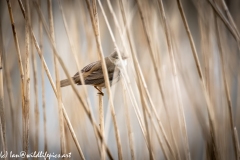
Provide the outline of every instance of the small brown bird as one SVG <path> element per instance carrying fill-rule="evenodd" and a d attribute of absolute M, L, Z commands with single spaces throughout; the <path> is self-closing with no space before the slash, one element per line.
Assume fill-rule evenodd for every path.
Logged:
<path fill-rule="evenodd" d="M 84 84 L 87 85 L 91 85 L 95 87 L 99 92 L 98 94 L 104 95 L 98 87 L 106 88 L 105 84 L 103 72 L 101 64 L 101 61 L 97 61 L 92 63 L 91 63 L 84 67 L 81 71 L 82 76 L 84 80 Z M 105 61 L 108 72 L 109 79 L 110 85 L 111 85 L 118 82 L 119 81 L 121 77 L 120 66 L 121 63 L 116 50 L 114 52 L 109 55 L 111 56 L 105 57 Z M 75 84 L 82 85 L 84 85 L 83 84 L 79 75 L 79 72 L 77 72 L 72 78 Z M 63 87 L 70 85 L 70 81 L 67 79 L 60 81 L 60 86 Z M 125 56 L 121 53 L 122 58 L 125 65 L 127 64 L 126 56 Z"/>

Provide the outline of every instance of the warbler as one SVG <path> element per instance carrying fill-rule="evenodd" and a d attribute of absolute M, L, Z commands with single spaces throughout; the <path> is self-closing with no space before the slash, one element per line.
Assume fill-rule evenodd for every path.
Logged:
<path fill-rule="evenodd" d="M 84 82 L 83 84 L 81 81 L 81 79 L 78 71 L 72 78 L 75 84 L 80 85 L 91 85 L 93 86 L 99 91 L 98 94 L 104 95 L 103 92 L 97 87 L 105 88 L 105 82 L 102 68 L 101 61 L 97 61 L 89 64 L 82 69 L 80 74 L 82 75 Z M 105 57 L 106 68 L 107 68 L 110 85 L 117 83 L 120 80 L 121 76 L 121 67 L 120 58 L 119 58 L 116 50 L 115 50 L 107 57 Z M 63 87 L 70 85 L 70 81 L 67 79 L 65 79 L 60 81 L 60 86 Z M 121 58 L 122 56 L 123 64 L 126 65 L 127 63 L 127 56 L 126 56 L 121 52 L 120 51 Z"/>

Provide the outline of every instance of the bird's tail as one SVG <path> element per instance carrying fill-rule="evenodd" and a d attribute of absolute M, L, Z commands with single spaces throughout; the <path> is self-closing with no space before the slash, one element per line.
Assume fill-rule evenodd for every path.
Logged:
<path fill-rule="evenodd" d="M 63 80 L 61 80 L 60 83 L 60 87 L 64 87 L 70 85 L 70 81 L 67 79 Z"/>

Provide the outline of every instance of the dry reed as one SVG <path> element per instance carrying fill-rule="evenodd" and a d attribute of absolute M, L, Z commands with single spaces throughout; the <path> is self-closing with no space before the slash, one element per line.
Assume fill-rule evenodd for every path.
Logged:
<path fill-rule="evenodd" d="M 128 1 L 124 0 L 112 1 L 89 0 L 57 1 L 48 0 L 42 1 L 21 1 L 6 0 L 0 2 L 0 39 L 0 132 L 1 150 L 16 153 L 23 151 L 30 154 L 36 151 L 53 152 L 59 154 L 69 153 L 72 159 L 138 159 L 240 159 L 239 134 L 239 91 L 240 75 L 238 70 L 240 62 L 239 58 L 240 40 L 238 14 L 237 6 L 240 2 L 234 1 L 228 2 L 223 0 L 189 1 L 172 0 L 168 1 L 157 0 L 153 1 Z M 71 75 L 77 71 L 81 73 L 81 67 L 100 59 L 106 82 L 106 91 L 105 96 L 96 96 L 96 90 L 86 85 L 77 86 L 72 80 Z M 128 55 L 128 65 L 121 68 L 121 81 L 110 87 L 104 59 L 113 48 Z M 60 88 L 59 81 L 66 76 L 70 80 L 70 87 Z M 120 55 L 120 65 L 124 65 Z M 35 55 L 36 50 L 40 58 Z M 85 80 L 80 76 L 82 83 Z M 11 157 L 2 157 L 7 159 Z"/>
<path fill-rule="evenodd" d="M 0 21 L 0 48 L 1 46 L 0 55 L 0 117 L 1 115 L 0 120 L 0 135 L 2 144 L 2 148 L 3 152 L 5 152 L 7 151 L 6 140 L 6 129 L 5 131 L 6 125 L 5 119 L 4 104 L 4 98 L 3 81 L 3 72 L 4 64 L 3 66 L 4 62 L 4 46 L 3 41 L 2 28 L 2 24 Z M 6 156 L 4 159 L 8 159 Z"/>

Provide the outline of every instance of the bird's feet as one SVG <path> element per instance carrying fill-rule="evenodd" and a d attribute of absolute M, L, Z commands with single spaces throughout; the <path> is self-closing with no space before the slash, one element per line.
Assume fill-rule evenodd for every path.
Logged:
<path fill-rule="evenodd" d="M 104 93 L 102 92 L 98 92 L 97 94 L 104 96 Z"/>
<path fill-rule="evenodd" d="M 96 87 L 98 86 L 94 86 L 96 90 L 97 89 L 99 92 L 97 94 L 104 96 L 104 93 L 98 88 Z"/>

